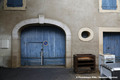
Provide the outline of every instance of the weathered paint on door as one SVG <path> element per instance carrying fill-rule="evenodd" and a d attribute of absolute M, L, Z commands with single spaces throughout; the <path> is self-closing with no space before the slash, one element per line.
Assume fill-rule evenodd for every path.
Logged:
<path fill-rule="evenodd" d="M 41 65 L 41 56 L 40 54 L 42 46 L 43 43 L 41 42 L 47 41 L 48 43 L 48 44 L 46 47 L 44 44 L 43 49 L 43 57 L 44 55 L 43 61 L 43 65 L 65 65 L 65 40 L 66 42 L 65 37 L 65 32 L 61 29 L 57 27 L 52 26 L 54 25 L 49 26 L 43 25 L 45 26 L 38 25 L 40 26 L 34 26 L 28 27 L 21 31 L 21 64 L 22 66 L 27 65 Z"/>
<path fill-rule="evenodd" d="M 116 56 L 116 60 L 119 61 L 120 59 L 120 32 L 104 32 L 103 35 L 103 52 L 104 54 L 108 53 L 113 54 Z"/>

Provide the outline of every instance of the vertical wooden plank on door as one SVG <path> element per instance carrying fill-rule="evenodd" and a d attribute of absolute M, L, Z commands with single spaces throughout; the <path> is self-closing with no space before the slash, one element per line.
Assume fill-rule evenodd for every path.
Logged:
<path fill-rule="evenodd" d="M 46 57 L 45 62 L 44 64 L 47 65 L 53 65 L 55 61 L 54 59 L 55 57 L 55 42 L 54 44 L 55 38 L 55 29 L 49 26 L 47 27 L 48 29 L 48 35 L 49 33 L 48 40 L 49 43 L 48 48 L 49 48 L 48 51 L 48 57 Z"/>
<path fill-rule="evenodd" d="M 48 45 L 44 45 L 44 65 L 46 65 L 46 62 L 49 57 L 49 44 L 50 46 L 49 37 L 49 27 L 45 26 L 47 27 L 43 27 L 43 42 L 46 41 L 48 42 Z"/>
<path fill-rule="evenodd" d="M 65 61 L 64 62 L 65 58 L 64 60 L 65 56 L 64 58 L 65 53 L 64 50 L 65 49 L 63 43 L 65 42 L 65 39 L 62 37 L 66 35 L 63 35 L 64 33 L 62 30 L 56 29 L 55 40 L 55 47 L 56 45 L 55 49 L 56 57 L 59 57 L 55 60 L 59 62 L 55 64 L 62 65 L 66 64 L 64 63 Z M 62 49 L 63 47 L 64 49 Z M 63 56 L 63 54 L 64 54 L 64 55 Z"/>
<path fill-rule="evenodd" d="M 118 40 L 116 44 L 116 46 L 117 44 L 119 48 L 117 48 L 117 54 L 118 56 L 116 60 L 118 62 L 120 62 L 120 33 L 119 33 L 118 37 L 119 35 Z"/>
<path fill-rule="evenodd" d="M 65 59 L 65 46 L 66 48 L 65 41 L 66 41 L 65 37 L 65 33 L 62 29 L 61 31 L 61 37 L 62 35 L 61 40 L 61 48 L 62 58 Z"/>
<path fill-rule="evenodd" d="M 25 28 L 21 33 L 21 65 L 24 66 L 27 62 L 26 63 L 27 60 L 23 58 L 26 56 L 25 43 L 26 45 L 25 41 L 25 37 L 24 39 L 25 33 Z"/>
<path fill-rule="evenodd" d="M 60 47 L 61 43 L 60 38 L 61 40 L 60 35 L 60 30 L 56 29 L 56 32 L 55 37 L 56 35 L 55 42 L 55 47 L 56 45 L 55 49 L 56 57 L 61 57 L 60 52 L 62 51 L 60 49 L 61 45 Z"/>
<path fill-rule="evenodd" d="M 35 55 L 37 54 L 34 53 L 35 45 L 33 42 L 36 42 L 36 27 L 34 26 L 35 27 L 31 27 L 33 26 L 29 27 L 28 31 L 29 30 L 27 33 L 28 35 L 27 34 L 28 38 L 26 36 L 27 42 L 26 47 L 27 53 L 26 51 L 27 55 L 27 65 L 34 65 L 35 62 L 36 63 L 34 60 L 36 59 L 32 59 L 36 57 Z M 33 62 L 34 62 L 34 63 L 33 63 Z"/>
<path fill-rule="evenodd" d="M 66 42 L 65 44 L 66 39 L 65 36 L 66 38 L 65 33 L 62 29 L 61 31 L 61 37 L 62 35 L 61 40 L 61 52 L 62 56 L 61 56 L 63 61 L 62 61 L 61 65 L 62 63 L 64 66 L 65 62 L 65 55 L 66 51 L 65 53 L 66 46 Z"/>
<path fill-rule="evenodd" d="M 44 31 L 43 33 L 43 27 L 39 26 L 37 27 L 36 28 L 36 32 L 37 30 L 36 34 L 36 38 L 38 42 L 43 42 L 43 35 Z"/>
<path fill-rule="evenodd" d="M 106 50 L 107 47 L 107 43 L 106 41 L 107 39 L 107 35 L 106 37 L 105 33 L 103 33 L 103 53 L 106 54 L 107 50 L 106 52 L 107 48 Z"/>
<path fill-rule="evenodd" d="M 111 53 L 111 43 L 112 45 L 111 40 L 112 40 L 111 37 L 111 33 L 108 33 L 104 32 L 103 35 L 104 39 L 103 37 L 103 48 L 104 54 L 108 53 L 112 54 L 114 53 Z"/>
<path fill-rule="evenodd" d="M 49 37 L 48 35 L 49 41 L 49 58 L 55 57 L 54 56 L 55 53 L 54 52 L 54 43 L 55 35 L 54 37 L 55 34 L 52 28 L 49 28 Z"/>
<path fill-rule="evenodd" d="M 36 29 L 36 42 L 43 42 L 43 28 L 41 26 L 37 26 Z M 41 57 L 40 53 L 41 51 L 37 54 L 37 56 Z M 39 45 L 40 49 L 42 48 L 42 43 Z M 40 57 L 40 59 L 41 59 L 41 58 Z"/>
<path fill-rule="evenodd" d="M 28 55 L 26 45 L 27 47 L 27 43 L 29 36 L 29 34 L 30 30 L 26 29 L 24 29 L 21 33 L 21 64 L 23 65 L 27 65 L 28 60 L 27 57 Z"/>

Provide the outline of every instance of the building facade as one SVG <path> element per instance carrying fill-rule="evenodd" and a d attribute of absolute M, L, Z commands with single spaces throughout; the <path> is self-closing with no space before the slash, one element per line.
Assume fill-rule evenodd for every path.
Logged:
<path fill-rule="evenodd" d="M 116 0 L 116 3 L 112 4 L 117 6 L 117 8 L 108 9 L 105 7 L 100 8 L 106 4 L 100 0 L 59 0 L 61 1 L 55 0 L 22 0 L 24 4 L 23 4 L 22 8 L 11 7 L 11 5 L 7 4 L 7 0 L 3 1 L 4 0 L 0 0 L 0 53 L 0 66 L 11 67 L 20 67 L 25 64 L 24 63 L 25 60 L 20 56 L 25 56 L 30 65 L 34 65 L 32 62 L 40 61 L 38 60 L 29 60 L 29 56 L 33 58 L 34 55 L 27 55 L 27 53 L 30 54 L 29 50 L 33 50 L 37 49 L 37 44 L 32 45 L 32 42 L 33 42 L 37 43 L 46 41 L 48 43 L 47 47 L 49 47 L 46 59 L 43 59 L 44 61 L 46 60 L 46 65 L 48 65 L 54 63 L 54 65 L 63 65 L 67 68 L 72 68 L 73 66 L 73 55 L 76 54 L 92 54 L 96 55 L 96 65 L 98 65 L 99 55 L 100 54 L 106 53 L 110 53 L 111 52 L 109 51 L 104 51 L 103 46 L 104 46 L 103 41 L 104 43 L 103 37 L 104 37 L 103 33 L 106 32 L 118 32 L 119 35 L 120 30 L 120 26 L 119 0 Z M 40 26 L 45 27 L 48 29 L 43 29 L 42 33 L 37 35 L 47 36 L 47 38 L 43 39 L 38 36 L 37 37 L 36 39 L 32 41 L 33 38 L 34 39 L 31 35 L 36 36 L 35 32 L 36 33 L 41 31 L 37 28 L 35 29 L 36 25 L 38 27 Z M 22 40 L 24 41 L 28 39 L 30 39 L 31 41 L 28 40 L 29 46 L 33 46 L 35 48 L 23 47 L 21 46 L 27 43 L 22 44 Z M 48 30 L 50 35 L 55 37 L 54 38 L 54 39 L 48 35 L 41 35 L 41 34 L 47 34 L 46 30 Z M 41 55 L 37 55 L 41 52 L 39 51 L 40 52 L 35 52 L 37 56 L 41 57 Z M 52 57 L 51 62 L 47 61 L 47 57 L 51 59 Z M 30 38 L 25 39 L 26 35 L 32 37 Z M 56 35 L 59 31 L 60 29 L 60 35 Z M 38 37 L 41 40 L 35 41 Z M 25 49 L 26 48 L 28 52 L 24 53 Z M 27 34 L 27 30 L 29 30 L 27 35 L 24 31 L 26 31 Z M 53 34 L 49 32 L 54 32 L 54 34 Z M 54 52 L 54 55 L 50 55 L 48 54 L 53 54 Z M 57 63 L 53 61 L 61 62 Z M 114 53 L 111 51 L 112 54 L 116 54 Z M 49 26 L 49 29 L 47 27 L 45 26 Z M 33 30 L 38 30 L 37 32 Z M 23 32 L 23 38 L 22 35 L 22 31 Z M 64 40 L 59 40 L 62 38 Z M 59 53 L 57 56 L 55 54 Z M 53 58 L 57 58 L 58 59 L 53 59 Z M 36 62 L 35 65 L 38 65 Z M 64 32 L 64 36 L 62 35 Z M 51 48 L 52 46 L 53 48 L 52 50 Z M 52 51 L 53 50 L 53 52 L 49 52 Z M 118 43 L 119 45 L 119 40 Z"/>

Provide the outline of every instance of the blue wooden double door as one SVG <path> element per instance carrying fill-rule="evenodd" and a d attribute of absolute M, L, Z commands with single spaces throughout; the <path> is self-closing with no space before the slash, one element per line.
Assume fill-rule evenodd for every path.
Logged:
<path fill-rule="evenodd" d="M 25 28 L 21 31 L 21 64 L 22 66 L 26 66 L 26 65 L 30 66 L 35 65 L 33 66 L 46 65 L 65 65 L 65 43 L 66 45 L 65 41 L 66 41 L 65 33 L 62 29 L 57 27 L 53 25 L 32 25 L 34 26 L 30 26 Z M 49 44 L 47 44 L 43 42 L 47 42 Z M 41 53 L 41 52 L 43 52 L 42 56 Z"/>
<path fill-rule="evenodd" d="M 116 56 L 116 61 L 120 61 L 120 32 L 104 32 L 103 35 L 103 52 L 104 54 L 108 53 L 113 54 Z"/>

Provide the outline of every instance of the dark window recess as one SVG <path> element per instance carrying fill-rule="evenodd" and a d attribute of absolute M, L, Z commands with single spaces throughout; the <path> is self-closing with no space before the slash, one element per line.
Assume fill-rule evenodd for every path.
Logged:
<path fill-rule="evenodd" d="M 23 5 L 23 0 L 7 0 L 7 7 L 22 7 Z"/>
<path fill-rule="evenodd" d="M 102 0 L 102 9 L 105 10 L 116 10 L 117 8 L 117 0 Z"/>
<path fill-rule="evenodd" d="M 81 35 L 82 35 L 83 38 L 88 38 L 90 35 L 91 34 L 87 31 L 83 31 Z"/>

